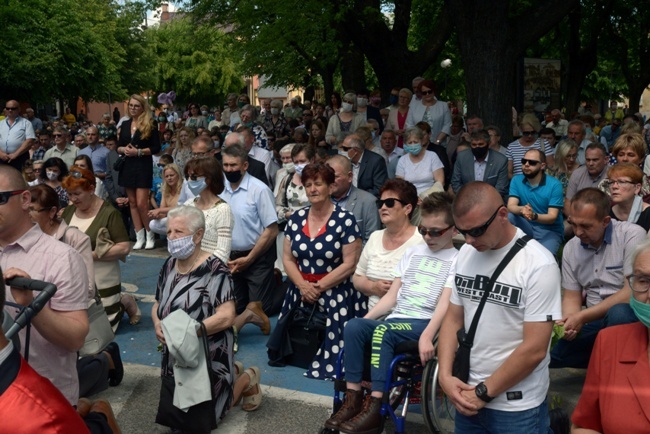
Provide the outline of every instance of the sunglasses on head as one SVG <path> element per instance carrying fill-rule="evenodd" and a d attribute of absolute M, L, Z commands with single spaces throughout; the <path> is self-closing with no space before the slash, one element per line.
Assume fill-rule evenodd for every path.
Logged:
<path fill-rule="evenodd" d="M 522 157 L 521 162 L 522 166 L 527 164 L 531 166 L 535 166 L 541 163 L 540 161 L 523 158 Z"/>
<path fill-rule="evenodd" d="M 83 177 L 83 174 L 79 171 L 74 170 L 69 172 L 69 175 L 76 179 L 79 179 Z"/>
<path fill-rule="evenodd" d="M 477 238 L 483 235 L 487 231 L 489 227 L 496 217 L 499 210 L 505 205 L 500 205 L 497 209 L 485 224 L 477 227 L 465 230 L 460 228 L 457 225 L 456 228 L 461 235 L 469 235 L 474 238 Z"/>
<path fill-rule="evenodd" d="M 13 190 L 15 191 L 10 191 L 0 192 L 0 205 L 3 205 L 7 203 L 10 197 L 21 194 L 22 193 L 26 191 L 27 190 Z"/>
<path fill-rule="evenodd" d="M 422 226 L 418 226 L 417 231 L 423 236 L 429 235 L 428 236 L 433 238 L 441 236 L 454 226 L 455 225 L 451 225 L 446 228 L 441 230 L 439 230 L 429 229 Z"/>
<path fill-rule="evenodd" d="M 376 200 L 376 204 L 378 209 L 381 209 L 385 204 L 387 208 L 393 208 L 397 202 L 401 203 L 402 205 L 406 205 L 407 203 L 399 199 L 395 198 L 388 198 L 386 199 L 381 200 L 383 199 Z"/>

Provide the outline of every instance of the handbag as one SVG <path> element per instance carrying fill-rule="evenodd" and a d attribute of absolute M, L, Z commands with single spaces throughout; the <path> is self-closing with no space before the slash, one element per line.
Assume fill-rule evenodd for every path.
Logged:
<path fill-rule="evenodd" d="M 126 156 L 122 155 L 114 162 L 113 167 L 113 169 L 118 172 L 122 172 L 121 171 L 124 165 Z"/>
<path fill-rule="evenodd" d="M 89 330 L 83 346 L 79 351 L 80 356 L 86 356 L 95 355 L 102 351 L 108 344 L 114 340 L 114 333 L 111 326 L 103 305 L 100 298 L 96 294 L 94 302 L 87 310 L 89 323 Z"/>
<path fill-rule="evenodd" d="M 299 305 L 294 311 L 292 317 L 292 321 L 288 328 L 288 332 L 292 353 L 285 358 L 286 365 L 287 364 L 305 369 L 309 368 L 317 352 L 324 341 L 327 318 L 326 314 L 317 309 L 319 303 L 314 303 L 313 306 Z"/>
<path fill-rule="evenodd" d="M 199 433 L 204 433 L 208 434 L 217 427 L 217 422 L 215 410 L 214 381 L 210 365 L 210 360 L 207 336 L 207 331 L 204 324 L 201 322 L 201 338 L 207 362 L 207 367 L 210 380 L 210 388 L 212 399 L 195 405 L 191 407 L 186 413 L 173 405 L 173 400 L 175 388 L 175 382 L 174 377 L 163 375 L 161 386 L 159 403 L 155 423 L 162 425 L 167 426 L 173 429 L 178 429 L 184 432 Z"/>
<path fill-rule="evenodd" d="M 455 354 L 452 370 L 452 375 L 467 384 L 469 378 L 471 350 L 479 319 L 488 297 L 497 279 L 502 272 L 515 255 L 524 247 L 531 238 L 529 235 L 519 238 L 499 264 L 488 282 L 473 318 L 468 332 L 466 333 L 464 327 L 457 331 L 457 337 L 459 346 Z"/>

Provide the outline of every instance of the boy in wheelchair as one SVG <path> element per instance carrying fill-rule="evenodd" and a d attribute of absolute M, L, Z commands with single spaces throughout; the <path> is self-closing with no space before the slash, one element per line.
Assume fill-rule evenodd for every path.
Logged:
<path fill-rule="evenodd" d="M 346 433 L 375 433 L 382 425 L 381 408 L 383 393 L 395 347 L 403 341 L 417 341 L 420 358 L 423 365 L 435 356 L 434 338 L 440 326 L 448 305 L 455 272 L 457 252 L 452 243 L 454 224 L 451 211 L 452 197 L 446 193 L 434 193 L 424 199 L 420 207 L 422 219 L 418 229 L 426 244 L 409 248 L 393 272 L 395 278 L 389 290 L 365 317 L 349 320 L 344 331 L 346 390 L 343 406 L 324 423 L 326 428 Z M 365 397 L 361 385 L 364 362 L 364 348 L 369 342 L 371 350 L 370 364 L 372 385 L 371 394 Z M 384 321 L 376 320 L 393 310 Z"/>

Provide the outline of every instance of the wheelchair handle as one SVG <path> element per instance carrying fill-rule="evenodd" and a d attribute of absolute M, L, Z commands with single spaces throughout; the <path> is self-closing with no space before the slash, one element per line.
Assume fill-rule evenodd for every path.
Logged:
<path fill-rule="evenodd" d="M 30 305 L 23 308 L 14 320 L 14 323 L 5 334 L 6 338 L 10 339 L 30 322 L 31 319 L 41 311 L 56 292 L 58 288 L 54 284 L 42 281 L 20 277 L 6 280 L 6 285 L 23 290 L 41 291 L 33 300 Z"/>

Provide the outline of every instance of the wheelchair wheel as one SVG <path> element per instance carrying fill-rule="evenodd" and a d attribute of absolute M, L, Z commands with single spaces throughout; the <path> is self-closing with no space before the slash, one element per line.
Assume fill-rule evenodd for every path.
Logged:
<path fill-rule="evenodd" d="M 455 408 L 438 383 L 438 368 L 437 357 L 427 363 L 424 369 L 422 380 L 422 411 L 425 421 L 430 433 L 437 434 L 446 434 L 454 432 L 454 424 Z"/>

